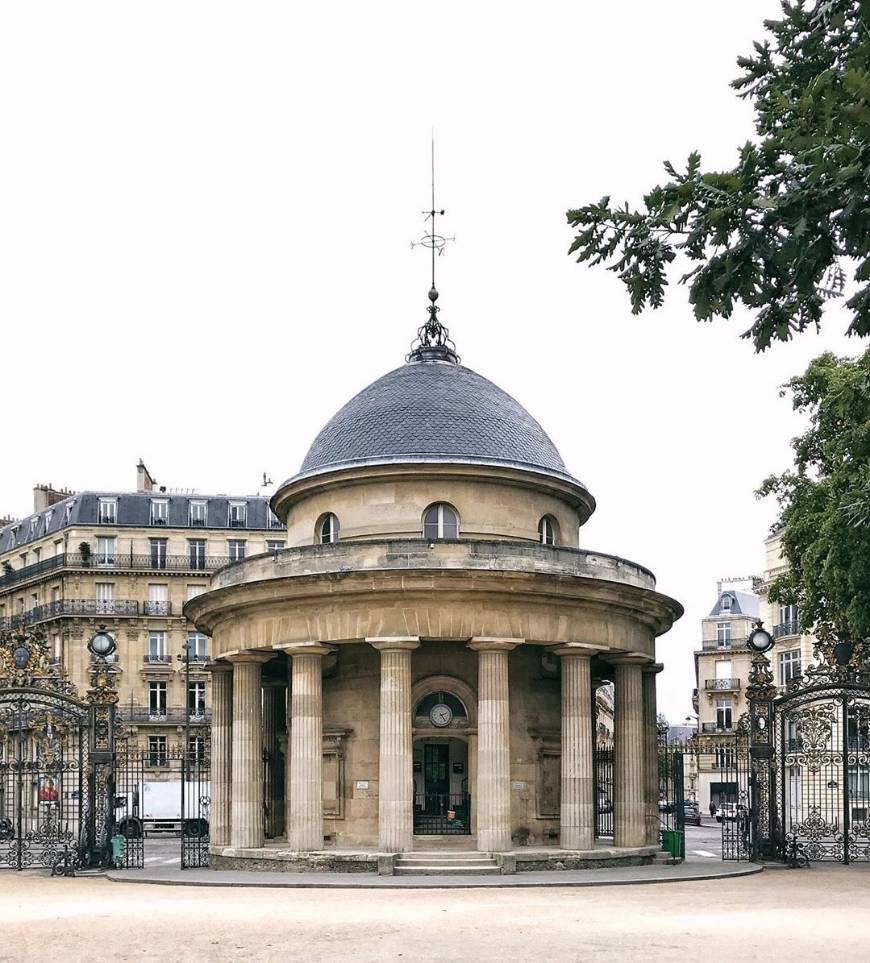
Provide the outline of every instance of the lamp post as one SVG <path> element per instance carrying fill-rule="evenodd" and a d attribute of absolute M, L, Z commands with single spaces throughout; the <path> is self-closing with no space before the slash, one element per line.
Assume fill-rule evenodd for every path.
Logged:
<path fill-rule="evenodd" d="M 177 657 L 184 662 L 185 672 L 185 716 L 181 774 L 181 826 L 182 848 L 181 867 L 185 869 L 185 856 L 184 845 L 185 829 L 187 824 L 186 807 L 186 783 L 189 765 L 190 739 L 190 718 L 191 714 L 190 707 L 191 696 L 190 691 L 190 654 L 191 646 L 188 639 L 182 644 L 183 654 Z"/>
<path fill-rule="evenodd" d="M 91 687 L 88 692 L 91 720 L 89 739 L 88 791 L 90 803 L 88 812 L 86 864 L 107 866 L 110 862 L 111 838 L 114 822 L 115 780 L 115 744 L 114 735 L 115 707 L 118 697 L 115 681 L 115 670 L 109 660 L 118 648 L 115 640 L 104 625 L 99 625 L 97 631 L 89 641 L 87 647 L 92 656 L 91 675 Z"/>

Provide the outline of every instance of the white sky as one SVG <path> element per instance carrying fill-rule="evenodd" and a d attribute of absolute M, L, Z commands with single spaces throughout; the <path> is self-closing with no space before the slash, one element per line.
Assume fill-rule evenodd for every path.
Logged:
<path fill-rule="evenodd" d="M 736 335 L 750 325 L 747 317 L 701 326 L 692 319 L 685 289 L 674 286 L 666 309 L 634 319 L 619 280 L 570 261 L 564 211 L 608 194 L 634 201 L 662 176 L 661 161 L 681 162 L 696 145 L 709 165 L 731 166 L 735 148 L 752 134 L 750 109 L 727 86 L 778 0 L 548 3 L 121 3 L 103 3 L 5 4 L 0 11 L 0 259 L 5 453 L 0 474 L 0 513 L 27 514 L 37 481 L 78 488 L 130 488 L 141 456 L 163 484 L 209 492 L 253 493 L 264 469 L 277 482 L 294 473 L 318 428 L 356 391 L 401 362 L 427 307 L 428 259 L 409 244 L 423 229 L 420 213 L 429 204 L 429 132 L 436 127 L 440 205 L 449 211 L 443 228 L 458 239 L 438 265 L 442 312 L 465 362 L 516 396 L 552 435 L 568 466 L 598 498 L 598 511 L 581 533 L 583 546 L 626 556 L 654 569 L 660 589 L 685 603 L 686 617 L 660 643 L 660 706 L 675 723 L 691 708 L 692 652 L 720 576 L 759 572 L 774 505 L 754 501 L 753 490 L 765 475 L 789 465 L 789 439 L 801 426 L 776 388 L 824 348 L 856 354 L 842 307 L 829 312 L 826 329 L 759 357 Z"/>

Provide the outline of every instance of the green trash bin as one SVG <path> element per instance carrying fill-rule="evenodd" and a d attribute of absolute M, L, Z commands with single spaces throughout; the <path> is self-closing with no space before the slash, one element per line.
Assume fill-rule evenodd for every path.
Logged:
<path fill-rule="evenodd" d="M 685 841 L 684 832 L 678 830 L 666 829 L 661 830 L 661 837 L 662 849 L 667 852 L 675 859 L 685 859 Z"/>
<path fill-rule="evenodd" d="M 124 863 L 126 852 L 126 838 L 121 835 L 116 835 L 111 838 L 112 853 L 113 859 L 116 866 L 120 866 Z"/>

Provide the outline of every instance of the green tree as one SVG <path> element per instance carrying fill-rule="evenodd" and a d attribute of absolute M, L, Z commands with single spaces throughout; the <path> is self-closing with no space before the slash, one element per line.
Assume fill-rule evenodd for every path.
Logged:
<path fill-rule="evenodd" d="M 690 285 L 690 301 L 699 322 L 730 316 L 739 302 L 753 310 L 755 322 L 742 336 L 753 340 L 757 352 L 821 322 L 825 300 L 845 294 L 848 269 L 857 285 L 846 303 L 852 315 L 848 333 L 865 337 L 870 331 L 870 36 L 870 0 L 803 0 L 782 3 L 782 19 L 764 21 L 768 37 L 755 45 L 753 55 L 737 59 L 743 73 L 731 86 L 755 105 L 757 138 L 743 146 L 732 170 L 704 171 L 699 152 L 690 153 L 684 172 L 665 162 L 670 180 L 646 193 L 643 211 L 611 203 L 610 196 L 567 213 L 569 224 L 578 231 L 569 251 L 581 262 L 609 267 L 628 287 L 633 313 L 663 304 L 670 266 L 679 252 L 693 265 L 679 280 Z"/>
<path fill-rule="evenodd" d="M 856 645 L 856 658 L 870 658 L 870 348 L 858 359 L 841 359 L 828 352 L 813 361 L 803 375 L 791 379 L 783 390 L 791 393 L 794 409 L 809 415 L 809 428 L 792 442 L 796 468 L 781 475 L 769 477 L 758 491 L 759 496 L 775 495 L 779 502 L 783 549 L 791 570 L 774 582 L 769 596 L 775 601 L 798 604 L 801 628 L 814 631 L 825 647 L 842 641 Z"/>

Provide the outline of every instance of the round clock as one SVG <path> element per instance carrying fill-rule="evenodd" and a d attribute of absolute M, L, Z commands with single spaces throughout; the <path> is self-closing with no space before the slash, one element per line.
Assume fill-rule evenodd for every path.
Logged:
<path fill-rule="evenodd" d="M 432 707 L 429 714 L 430 720 L 435 727 L 445 727 L 449 725 L 453 718 L 453 713 L 450 707 L 443 703 L 438 703 Z"/>
<path fill-rule="evenodd" d="M 748 646 L 754 651 L 760 653 L 767 652 L 774 644 L 774 640 L 770 633 L 759 625 L 759 626 L 752 631 L 747 641 Z"/>

